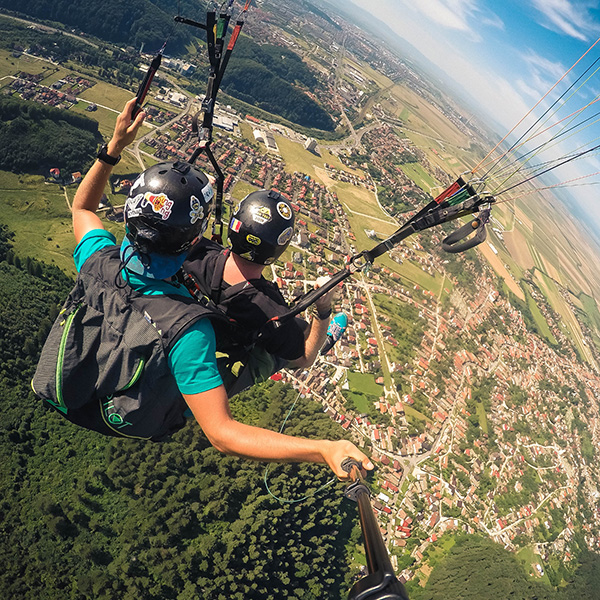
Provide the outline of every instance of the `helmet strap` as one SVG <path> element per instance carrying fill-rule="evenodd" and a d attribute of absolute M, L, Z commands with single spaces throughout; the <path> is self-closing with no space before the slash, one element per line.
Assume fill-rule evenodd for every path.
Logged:
<path fill-rule="evenodd" d="M 115 286 L 120 289 L 124 289 L 128 285 L 130 285 L 129 276 L 129 272 L 127 268 L 127 265 L 135 255 L 136 249 L 135 244 L 129 248 L 131 248 L 131 253 L 124 259 L 126 260 L 121 259 L 118 271 L 115 277 Z M 124 271 L 124 278 L 125 283 L 121 284 L 119 276 Z"/>

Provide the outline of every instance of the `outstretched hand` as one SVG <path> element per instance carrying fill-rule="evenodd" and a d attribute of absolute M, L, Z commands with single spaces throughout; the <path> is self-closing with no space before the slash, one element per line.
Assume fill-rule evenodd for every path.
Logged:
<path fill-rule="evenodd" d="M 350 479 L 350 474 L 342 468 L 342 462 L 347 458 L 352 458 L 361 464 L 362 468 L 366 470 L 372 470 L 374 467 L 369 458 L 352 443 L 346 440 L 341 440 L 337 441 L 328 441 L 323 451 L 323 457 L 336 476 L 342 481 Z"/>
<path fill-rule="evenodd" d="M 123 110 L 119 115 L 117 119 L 113 136 L 109 144 L 109 154 L 113 154 L 117 155 L 121 153 L 123 149 L 129 145 L 134 141 L 146 115 L 145 111 L 141 110 L 133 120 L 132 116 L 136 107 L 136 97 L 128 101 Z"/>

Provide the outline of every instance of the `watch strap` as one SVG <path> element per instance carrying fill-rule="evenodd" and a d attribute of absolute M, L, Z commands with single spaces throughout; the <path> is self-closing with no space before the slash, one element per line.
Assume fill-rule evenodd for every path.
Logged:
<path fill-rule="evenodd" d="M 121 156 L 115 157 L 108 155 L 108 145 L 104 144 L 100 149 L 97 155 L 97 159 L 111 166 L 115 166 L 121 159 Z"/>

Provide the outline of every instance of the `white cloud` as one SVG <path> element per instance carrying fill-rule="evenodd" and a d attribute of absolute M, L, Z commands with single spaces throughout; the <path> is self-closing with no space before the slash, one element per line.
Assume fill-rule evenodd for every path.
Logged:
<path fill-rule="evenodd" d="M 504 30 L 504 23 L 499 17 L 490 11 L 482 9 L 478 0 L 420 0 L 416 2 L 405 3 L 411 8 L 420 12 L 431 21 L 448 29 L 467 33 L 472 40 L 481 41 L 481 36 L 479 32 L 479 27 L 474 27 L 476 22 L 478 26 L 484 25 Z"/>
<path fill-rule="evenodd" d="M 590 34 L 597 33 L 600 29 L 600 25 L 594 21 L 588 9 L 595 5 L 585 2 L 566 0 L 532 0 L 532 4 L 544 17 L 540 23 L 542 26 L 581 41 L 588 41 Z"/>
<path fill-rule="evenodd" d="M 527 87 L 534 92 L 532 97 L 542 98 L 550 89 L 564 74 L 566 69 L 562 63 L 551 60 L 531 50 L 528 50 L 520 55 L 523 62 L 528 71 L 527 82 Z"/>
<path fill-rule="evenodd" d="M 431 20 L 447 28 L 462 31 L 469 31 L 468 17 L 472 10 L 473 1 L 469 0 L 422 0 L 413 4 L 413 7 L 422 13 Z"/>
<path fill-rule="evenodd" d="M 526 81 L 521 78 L 515 79 L 514 85 L 520 92 L 524 96 L 536 101 L 540 98 L 540 96 L 538 88 L 531 85 L 530 81 Z"/>

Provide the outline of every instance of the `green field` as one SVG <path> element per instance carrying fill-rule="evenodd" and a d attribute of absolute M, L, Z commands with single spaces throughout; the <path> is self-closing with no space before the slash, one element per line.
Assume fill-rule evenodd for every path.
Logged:
<path fill-rule="evenodd" d="M 527 301 L 527 304 L 530 310 L 534 320 L 540 332 L 547 340 L 552 345 L 556 345 L 557 341 L 550 329 L 547 322 L 542 313 L 528 289 L 525 289 L 525 293 Z"/>
<path fill-rule="evenodd" d="M 383 388 L 375 382 L 375 378 L 370 374 L 365 374 L 349 371 L 347 372 L 348 382 L 351 391 L 359 391 L 365 394 L 371 395 L 379 398 L 383 392 Z"/>
<path fill-rule="evenodd" d="M 55 66 L 46 61 L 32 57 L 22 55 L 18 58 L 13 57 L 11 53 L 5 50 L 0 50 L 0 88 L 11 84 L 12 78 L 3 79 L 8 76 L 14 76 L 23 71 L 32 74 L 47 73 L 46 77 L 50 77 L 53 73 L 57 73 L 57 78 L 60 78 L 68 72 L 63 69 Z"/>
<path fill-rule="evenodd" d="M 286 171 L 289 173 L 299 172 L 307 174 L 316 179 L 323 182 L 315 168 L 323 168 L 325 163 L 331 164 L 337 169 L 342 169 L 354 173 L 358 173 L 354 169 L 344 166 L 337 157 L 332 154 L 323 146 L 320 149 L 320 156 L 314 154 L 308 151 L 300 144 L 280 135 L 275 135 L 276 142 L 278 146 L 280 153 L 286 164 Z"/>
<path fill-rule="evenodd" d="M 260 188 L 245 181 L 238 181 L 235 185 L 231 193 L 232 197 L 238 200 L 242 200 L 246 196 L 251 193 L 260 189 Z"/>
<path fill-rule="evenodd" d="M 482 402 L 477 402 L 477 415 L 479 418 L 479 425 L 484 434 L 488 434 L 489 431 L 486 412 Z"/>
<path fill-rule="evenodd" d="M 406 164 L 402 164 L 401 168 L 404 173 L 408 177 L 423 190 L 429 193 L 432 188 L 440 185 L 440 183 L 436 180 L 418 163 L 410 163 Z"/>
<path fill-rule="evenodd" d="M 527 545 L 516 553 L 516 558 L 523 564 L 527 573 L 534 578 L 539 580 L 549 586 L 551 585 L 548 577 L 546 573 L 541 577 L 537 576 L 537 571 L 533 565 L 537 563 L 541 565 L 544 569 L 544 563 L 541 557 L 532 550 L 534 549 Z"/>
<path fill-rule="evenodd" d="M 408 421 L 410 418 L 425 422 L 429 422 L 432 420 L 411 406 L 404 403 L 403 407 Z"/>
<path fill-rule="evenodd" d="M 352 392 L 345 392 L 349 399 L 353 401 L 356 409 L 359 414 L 365 413 L 369 414 L 373 412 L 374 402 L 378 400 L 379 396 L 375 397 L 369 395 L 367 396 L 359 394 Z"/>
<path fill-rule="evenodd" d="M 437 273 L 433 277 L 425 272 L 418 266 L 406 260 L 403 264 L 398 263 L 392 260 L 386 253 L 377 259 L 377 263 L 397 273 L 406 280 L 404 284 L 411 287 L 416 284 L 423 288 L 431 291 L 435 294 L 439 293 L 443 277 Z M 371 220 L 348 212 L 347 217 L 353 232 L 356 238 L 356 247 L 358 251 L 371 248 L 377 244 L 365 234 L 365 229 L 369 228 L 373 228 L 379 231 L 385 227 L 385 224 L 378 221 Z"/>
<path fill-rule="evenodd" d="M 13 242 L 17 255 L 31 257 L 41 261 L 55 264 L 67 272 L 73 273 L 74 269 L 71 256 L 75 244 L 71 227 L 71 216 L 64 193 L 57 184 L 45 184 L 42 177 L 25 175 L 20 176 L 5 172 L 0 172 L 0 200 L 1 214 L 0 221 L 16 234 Z M 74 193 L 74 186 L 67 191 L 71 200 Z"/>
<path fill-rule="evenodd" d="M 95 85 L 81 93 L 80 97 L 91 102 L 102 105 L 120 112 L 127 101 L 129 101 L 134 95 L 131 91 L 123 89 L 105 82 L 98 81 Z"/>
<path fill-rule="evenodd" d="M 75 274 L 72 256 L 75 245 L 72 229 L 71 215 L 67 199 L 71 204 L 78 185 L 70 185 L 64 190 L 57 184 L 45 183 L 43 177 L 30 175 L 18 175 L 0 170 L 0 221 L 16 234 L 12 242 L 17 255 L 31 257 L 43 262 L 55 264 L 68 274 Z M 122 225 L 104 220 L 105 227 L 120 239 L 123 231 Z M 124 196 L 110 196 L 116 205 L 123 204 Z M 125 173 L 122 160 L 116 170 Z"/>

